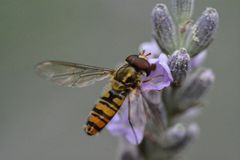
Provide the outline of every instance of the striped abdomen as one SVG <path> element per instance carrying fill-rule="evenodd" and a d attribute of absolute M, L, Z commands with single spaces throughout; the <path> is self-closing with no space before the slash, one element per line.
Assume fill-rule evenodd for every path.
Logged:
<path fill-rule="evenodd" d="M 107 91 L 106 91 L 100 99 L 96 104 L 90 114 L 88 118 L 86 126 L 84 128 L 85 132 L 89 135 L 94 135 L 102 130 L 106 125 L 113 117 L 122 105 L 126 97 L 127 93 L 121 92 L 112 89 Z"/>

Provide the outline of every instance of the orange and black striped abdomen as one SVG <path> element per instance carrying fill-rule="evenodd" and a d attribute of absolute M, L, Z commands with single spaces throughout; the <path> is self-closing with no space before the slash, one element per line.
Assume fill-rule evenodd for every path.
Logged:
<path fill-rule="evenodd" d="M 112 89 L 107 91 L 106 91 L 100 99 L 96 104 L 88 117 L 87 123 L 85 127 L 84 128 L 85 132 L 89 135 L 94 135 L 102 130 L 106 125 L 113 117 L 117 112 L 122 105 L 125 99 L 127 94 L 126 92 L 118 91 Z"/>

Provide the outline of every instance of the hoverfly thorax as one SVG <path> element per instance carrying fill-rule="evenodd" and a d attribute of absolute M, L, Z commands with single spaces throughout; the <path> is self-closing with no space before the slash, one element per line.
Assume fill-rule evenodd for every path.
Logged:
<path fill-rule="evenodd" d="M 139 73 L 140 72 L 137 72 L 135 68 L 128 64 L 126 64 L 124 65 L 118 69 L 114 78 L 116 81 L 121 82 L 125 87 L 127 91 L 129 88 L 133 88 L 133 89 L 137 87 L 139 84 L 141 76 Z"/>

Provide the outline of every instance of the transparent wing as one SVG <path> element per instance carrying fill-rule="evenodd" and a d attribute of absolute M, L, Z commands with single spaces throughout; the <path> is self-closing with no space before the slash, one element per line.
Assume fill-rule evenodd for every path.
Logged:
<path fill-rule="evenodd" d="M 147 126 L 149 130 L 152 130 L 152 132 L 159 132 L 163 131 L 166 127 L 167 117 L 166 112 L 164 108 L 163 104 L 161 100 L 161 92 L 156 90 L 142 91 L 140 88 L 139 91 L 141 94 L 143 102 L 144 108 L 144 110 L 146 114 L 148 122 L 148 124 Z"/>
<path fill-rule="evenodd" d="M 130 138 L 136 142 L 131 142 L 134 144 L 139 144 L 141 143 L 144 136 L 147 119 L 145 111 L 144 102 L 143 96 L 142 96 L 141 92 L 138 91 L 140 90 L 135 90 L 129 95 L 128 100 L 128 125 L 132 128 L 133 128 L 131 132 L 129 132 L 129 137 L 132 137 Z"/>
<path fill-rule="evenodd" d="M 130 114 L 132 121 L 133 125 L 137 127 L 142 126 L 148 122 L 153 123 L 158 126 L 164 127 L 165 124 L 164 119 L 167 116 L 162 114 L 166 113 L 165 112 L 161 101 L 161 92 L 159 91 L 149 90 L 151 91 L 143 91 L 139 88 L 135 90 L 129 95 L 130 100 L 130 104 L 128 104 L 128 108 L 130 109 Z"/>
<path fill-rule="evenodd" d="M 144 132 L 145 124 L 146 126 L 147 119 L 145 111 L 145 106 L 143 97 L 140 91 L 138 90 L 134 90 L 133 92 L 129 94 L 129 98 L 130 102 L 128 102 L 128 108 L 130 115 L 130 117 L 129 117 L 132 124 L 135 129 L 140 131 L 143 132 Z"/>
<path fill-rule="evenodd" d="M 166 117 L 163 105 L 162 106 L 160 98 L 162 93 L 159 91 L 143 91 L 139 88 L 132 92 L 128 95 L 118 113 L 112 119 L 107 126 L 108 130 L 114 135 L 122 136 L 132 144 L 137 144 L 141 143 L 142 139 L 143 139 L 144 135 L 149 137 L 151 139 L 156 139 L 157 133 L 162 132 L 165 127 L 166 123 Z"/>
<path fill-rule="evenodd" d="M 107 128 L 111 134 L 123 137 L 124 138 L 129 142 L 132 144 L 137 144 L 141 143 L 144 134 L 144 130 L 146 123 L 146 117 L 142 103 L 142 98 L 140 94 L 138 95 L 134 93 L 136 92 L 131 92 L 126 98 L 123 104 L 120 109 L 109 123 L 107 126 Z"/>
<path fill-rule="evenodd" d="M 39 63 L 36 67 L 36 71 L 38 75 L 43 78 L 51 81 L 56 84 L 61 86 L 74 87 L 82 87 L 90 85 L 97 81 L 103 80 L 104 79 L 110 77 L 114 70 L 105 68 L 103 68 L 92 66 L 67 62 L 57 61 L 46 61 Z"/>

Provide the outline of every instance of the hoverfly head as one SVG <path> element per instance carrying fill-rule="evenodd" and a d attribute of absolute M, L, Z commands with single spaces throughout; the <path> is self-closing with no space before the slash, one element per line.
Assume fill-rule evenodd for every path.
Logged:
<path fill-rule="evenodd" d="M 148 77 L 151 72 L 153 67 L 152 66 L 148 61 L 147 59 L 147 55 L 148 56 L 152 53 L 145 54 L 145 53 L 144 49 L 143 51 L 138 54 L 140 55 L 131 55 L 126 58 L 126 60 L 128 63 L 130 65 L 136 69 L 136 71 L 141 72 L 139 71 L 143 71 L 146 73 L 146 77 L 147 75 Z"/>

